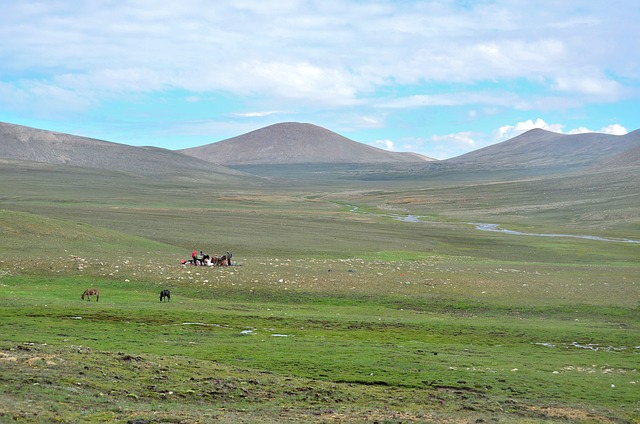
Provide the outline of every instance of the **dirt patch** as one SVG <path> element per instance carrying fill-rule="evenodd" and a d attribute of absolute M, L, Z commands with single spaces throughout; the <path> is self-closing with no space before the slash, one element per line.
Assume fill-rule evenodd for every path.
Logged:
<path fill-rule="evenodd" d="M 32 351 L 29 344 L 25 345 L 18 345 L 16 348 L 16 353 L 0 352 L 0 362 L 5 362 L 26 364 L 32 367 L 38 367 L 44 365 L 54 366 L 58 364 L 54 359 L 58 359 L 56 355 L 49 354 L 43 355 L 38 354 L 36 349 Z"/>
<path fill-rule="evenodd" d="M 26 359 L 24 362 L 33 367 L 36 367 L 44 365 L 54 366 L 58 363 L 53 360 L 56 357 L 52 355 L 47 355 L 45 356 L 36 356 Z"/>
<path fill-rule="evenodd" d="M 529 406 L 528 409 L 545 418 L 558 418 L 572 422 L 588 422 L 586 421 L 597 422 L 603 424 L 613 424 L 616 422 L 602 415 L 595 412 L 588 412 L 583 410 L 565 407 L 549 407 Z"/>
<path fill-rule="evenodd" d="M 10 355 L 6 353 L 2 352 L 0 352 L 0 361 L 9 362 L 17 362 L 18 358 L 16 356 Z"/>

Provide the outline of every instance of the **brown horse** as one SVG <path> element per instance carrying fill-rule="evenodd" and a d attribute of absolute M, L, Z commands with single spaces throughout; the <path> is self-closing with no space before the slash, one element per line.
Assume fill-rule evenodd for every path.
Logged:
<path fill-rule="evenodd" d="M 91 301 L 91 296 L 95 295 L 96 297 L 96 301 L 99 301 L 99 290 L 96 288 L 87 288 L 83 293 L 81 297 L 82 300 L 85 300 L 85 296 L 87 297 L 87 301 Z"/>

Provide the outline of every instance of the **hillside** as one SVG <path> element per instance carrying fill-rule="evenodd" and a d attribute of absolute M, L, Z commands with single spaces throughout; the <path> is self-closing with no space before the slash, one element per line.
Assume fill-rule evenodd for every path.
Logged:
<path fill-rule="evenodd" d="M 287 122 L 276 124 L 228 139 L 198 147 L 180 150 L 179 152 L 218 164 L 229 166 L 235 165 L 280 164 L 307 164 L 374 163 L 422 163 L 435 160 L 415 153 L 391 152 L 354 141 L 326 129 L 312 124 Z"/>
<path fill-rule="evenodd" d="M 36 262 L 55 252 L 60 261 L 69 261 L 69 257 L 76 256 L 104 257 L 106 255 L 131 255 L 138 251 L 152 251 L 158 256 L 163 255 L 167 257 L 177 249 L 172 246 L 133 235 L 70 220 L 14 210 L 8 210 L 0 209 L 0 249 L 3 253 L 3 259 L 17 251 L 25 251 L 30 253 Z"/>
<path fill-rule="evenodd" d="M 448 164 L 463 165 L 471 165 L 478 167 L 564 167 L 580 168 L 592 166 L 624 153 L 640 145 L 640 131 L 635 131 L 623 136 L 619 136 L 597 133 L 589 133 L 570 135 L 556 133 L 540 129 L 534 129 L 508 140 L 444 161 Z"/>
<path fill-rule="evenodd" d="M 49 131 L 0 122 L 0 158 L 25 161 L 119 171 L 137 175 L 168 175 L 193 177 L 199 175 L 205 178 L 212 178 L 216 176 L 237 177 L 245 175 L 237 171 L 184 155 L 170 150 L 152 147 L 137 147 L 90 138 Z"/>
<path fill-rule="evenodd" d="M 600 163 L 599 166 L 604 167 L 614 168 L 619 167 L 640 167 L 640 144 L 636 147 L 614 156 Z M 633 134 L 640 135 L 640 130 L 637 130 L 632 133 L 628 134 Z"/>

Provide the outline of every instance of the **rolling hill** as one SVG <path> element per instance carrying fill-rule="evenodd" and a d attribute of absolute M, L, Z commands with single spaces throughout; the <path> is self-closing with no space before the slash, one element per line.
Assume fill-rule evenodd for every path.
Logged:
<path fill-rule="evenodd" d="M 167 176 L 171 175 L 208 178 L 223 177 L 247 177 L 243 173 L 169 150 L 153 147 L 137 147 L 90 138 L 38 129 L 0 122 L 0 158 L 24 161 L 118 171 L 136 175 L 153 176 L 160 175 Z"/>
<path fill-rule="evenodd" d="M 315 164 L 410 163 L 422 163 L 435 160 L 415 153 L 391 152 L 354 141 L 321 127 L 312 124 L 288 122 L 276 124 L 235 137 L 202 146 L 180 150 L 181 153 L 226 166 L 243 165 L 267 165 Z"/>
<path fill-rule="evenodd" d="M 640 146 L 640 129 L 622 136 L 618 136 L 598 133 L 589 133 L 570 135 L 556 133 L 540 129 L 533 129 L 509 140 L 496 144 L 444 161 L 446 164 L 467 165 L 477 167 L 531 167 L 548 168 L 561 167 L 582 168 L 596 165 Z"/>

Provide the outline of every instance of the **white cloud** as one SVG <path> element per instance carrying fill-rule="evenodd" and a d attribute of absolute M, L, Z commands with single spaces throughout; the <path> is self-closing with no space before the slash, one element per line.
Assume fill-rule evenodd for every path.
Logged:
<path fill-rule="evenodd" d="M 174 76 L 171 81 L 172 87 L 198 92 L 206 92 L 221 91 L 247 97 L 272 99 L 279 104 L 303 104 L 326 105 L 339 107 L 359 104 L 358 91 L 365 88 L 362 82 L 358 81 L 358 77 L 338 68 L 332 68 L 307 62 L 287 62 L 275 60 L 258 60 L 256 61 L 244 61 L 237 63 L 229 63 L 228 67 L 218 66 L 212 62 L 201 68 L 187 70 Z"/>
<path fill-rule="evenodd" d="M 384 116 L 364 115 L 366 116 L 359 115 L 357 116 L 348 117 L 348 118 L 352 125 L 358 128 L 382 128 L 385 124 L 385 120 Z"/>
<path fill-rule="evenodd" d="M 207 137 L 207 143 L 237 136 L 260 128 L 252 121 L 248 120 L 239 122 L 235 122 L 211 120 L 201 120 L 199 121 L 184 121 L 172 124 L 164 130 L 168 133 L 182 138 L 187 137 Z M 184 145 L 179 148 L 189 147 L 193 147 Z"/>
<path fill-rule="evenodd" d="M 580 127 L 566 131 L 563 130 L 566 125 L 558 124 L 548 124 L 542 118 L 537 118 L 535 121 L 531 120 L 522 121 L 514 125 L 506 125 L 502 126 L 496 131 L 497 139 L 500 140 L 505 140 L 516 136 L 534 128 L 539 128 L 558 133 L 577 134 L 595 132 L 616 135 L 623 135 L 628 132 L 626 128 L 618 124 L 614 124 L 604 127 L 599 130 L 592 130 L 585 127 Z"/>
<path fill-rule="evenodd" d="M 267 92 L 287 98 L 312 98 L 328 103 L 330 90 L 337 104 L 351 101 L 375 87 L 386 86 L 390 81 L 420 85 L 423 81 L 474 82 L 507 78 L 535 78 L 545 75 L 559 92 L 577 92 L 599 96 L 620 94 L 621 84 L 609 78 L 566 76 L 566 69 L 605 69 L 626 68 L 633 59 L 620 56 L 606 64 L 591 46 L 606 46 L 611 37 L 607 32 L 611 23 L 627 29 L 630 40 L 637 31 L 633 18 L 600 6 L 579 4 L 584 16 L 566 16 L 574 1 L 547 3 L 544 8 L 522 4 L 518 10 L 506 1 L 482 2 L 461 9 L 453 2 L 345 2 L 331 1 L 316 3 L 302 0 L 251 2 L 205 2 L 192 0 L 158 7 L 150 2 L 104 2 L 75 7 L 56 2 L 47 6 L 33 2 L 19 2 L 6 8 L 0 21 L 0 38 L 12 41 L 0 48 L 0 55 L 10 54 L 10 67 L 37 68 L 43 65 L 60 71 L 66 80 L 87 78 L 98 88 L 104 84 L 110 90 L 128 90 L 136 86 L 159 90 L 174 87 L 198 90 L 226 89 L 243 93 L 246 85 L 254 92 Z M 438 105 L 442 99 L 416 99 L 428 103 L 435 100 Z M 112 75 L 99 69 L 113 69 Z"/>
<path fill-rule="evenodd" d="M 613 124 L 608 126 L 601 129 L 600 132 L 607 134 L 618 135 L 624 135 L 628 133 L 628 130 L 624 127 L 618 124 Z"/>
<path fill-rule="evenodd" d="M 594 132 L 585 127 L 579 127 L 566 132 L 569 134 L 582 134 Z"/>
<path fill-rule="evenodd" d="M 437 159 L 445 159 L 457 156 L 476 149 L 483 147 L 481 139 L 482 135 L 469 132 L 461 132 L 442 135 L 433 135 L 427 140 L 423 140 L 417 144 L 427 144 L 431 146 L 429 150 L 425 152 L 426 155 Z"/>
<path fill-rule="evenodd" d="M 172 77 L 166 73 L 146 68 L 106 68 L 86 73 L 68 73 L 57 76 L 54 81 L 58 86 L 81 93 L 98 92 L 105 94 L 130 93 L 160 91 L 171 87 L 171 83 Z"/>
<path fill-rule="evenodd" d="M 561 76 L 556 78 L 552 88 L 558 91 L 588 96 L 593 96 L 604 99 L 610 100 L 618 100 L 623 94 L 624 89 L 622 85 L 616 81 L 602 77 L 580 76 Z"/>
<path fill-rule="evenodd" d="M 281 111 L 273 110 L 275 111 L 260 111 L 252 112 L 238 113 L 234 116 L 250 118 L 261 117 L 265 117 L 273 115 L 285 113 Z"/>
<path fill-rule="evenodd" d="M 574 134 L 578 134 L 594 132 L 616 135 L 623 135 L 628 132 L 626 128 L 618 124 L 614 124 L 604 127 L 599 130 L 592 130 L 585 127 L 579 127 L 565 132 L 564 129 L 565 125 L 559 124 L 548 124 L 542 118 L 537 118 L 535 121 L 531 120 L 522 121 L 514 125 L 505 125 L 500 127 L 496 132 L 497 139 L 501 141 L 512 138 L 525 132 L 535 128 L 539 128 L 558 133 Z"/>
<path fill-rule="evenodd" d="M 476 146 L 476 141 L 475 141 L 472 133 L 468 132 L 460 132 L 442 136 L 436 135 L 432 136 L 431 140 L 439 143 L 443 143 L 453 144 L 458 146 L 462 146 L 466 148 L 472 148 Z"/>
<path fill-rule="evenodd" d="M 484 105 L 491 106 L 512 107 L 520 105 L 522 101 L 516 94 L 502 91 L 486 91 L 482 90 L 474 92 L 470 91 L 460 92 L 453 92 L 441 94 L 421 94 L 408 96 L 389 100 L 383 100 L 378 102 L 379 108 L 396 109 L 407 109 L 427 107 L 475 105 Z"/>
<path fill-rule="evenodd" d="M 83 96 L 72 90 L 42 81 L 24 81 L 19 84 L 15 85 L 4 83 L 0 81 L 0 107 L 5 110 L 33 113 L 42 117 L 50 118 L 68 114 L 74 114 L 82 112 L 97 104 L 97 100 L 91 96 Z"/>
<path fill-rule="evenodd" d="M 618 124 L 613 124 L 608 126 L 604 127 L 599 130 L 592 130 L 585 127 L 581 127 L 568 131 L 567 134 L 579 134 L 596 132 L 605 134 L 616 135 L 624 135 L 628 133 L 628 130 L 624 127 Z"/>
<path fill-rule="evenodd" d="M 377 140 L 376 139 L 375 144 L 380 145 L 385 149 L 390 151 L 394 151 L 395 149 L 395 145 L 393 141 L 388 139 L 384 139 L 386 140 Z"/>
<path fill-rule="evenodd" d="M 545 129 L 546 130 L 561 133 L 563 126 L 559 124 L 548 124 L 539 117 L 535 121 L 531 120 L 527 120 L 513 125 L 505 125 L 500 127 L 497 131 L 497 140 L 504 140 L 512 138 L 525 132 L 535 128 Z"/>
<path fill-rule="evenodd" d="M 248 72 L 254 79 L 256 89 L 261 91 L 268 87 L 282 97 L 288 98 L 309 100 L 331 104 L 354 104 L 356 100 L 356 88 L 351 75 L 339 69 L 333 69 L 314 65 L 306 62 L 298 63 L 282 63 L 272 62 L 253 65 L 253 69 Z"/>

